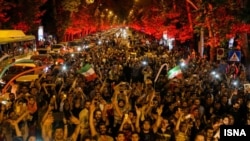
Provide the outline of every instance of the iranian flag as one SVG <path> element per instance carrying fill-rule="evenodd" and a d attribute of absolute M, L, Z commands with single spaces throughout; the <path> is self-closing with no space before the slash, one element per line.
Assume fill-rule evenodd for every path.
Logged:
<path fill-rule="evenodd" d="M 97 75 L 91 65 L 92 64 L 87 64 L 83 65 L 83 66 L 78 72 L 82 74 L 83 76 L 84 74 L 84 78 L 85 77 L 87 81 L 92 81 L 96 79 L 97 77 Z"/>
<path fill-rule="evenodd" d="M 175 77 L 179 78 L 182 77 L 182 71 L 180 67 L 181 66 L 177 66 L 168 71 L 167 76 L 168 74 L 168 79 L 171 79 Z"/>

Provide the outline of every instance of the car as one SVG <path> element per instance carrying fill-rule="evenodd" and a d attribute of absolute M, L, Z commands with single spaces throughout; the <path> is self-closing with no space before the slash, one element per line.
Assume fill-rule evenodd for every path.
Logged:
<path fill-rule="evenodd" d="M 2 104 L 7 104 L 8 101 L 9 103 L 9 95 L 10 93 L 17 94 L 18 89 L 16 88 L 20 88 L 20 87 L 25 85 L 26 86 L 30 86 L 32 82 L 33 82 L 38 79 L 39 79 L 39 75 L 37 74 L 27 74 L 29 75 L 24 75 L 19 77 L 14 80 L 14 81 L 15 82 L 10 85 L 7 86 L 3 85 L 5 86 L 0 86 L 3 93 L 2 94 L 1 96 L 0 94 L 0 101 L 2 101 Z M 14 84 L 14 88 L 13 86 Z"/>
<path fill-rule="evenodd" d="M 39 54 L 37 55 L 32 55 L 30 58 L 30 60 L 37 61 L 39 62 L 40 61 L 42 65 L 53 65 L 54 64 L 54 60 L 52 56 L 49 54 Z"/>
<path fill-rule="evenodd" d="M 46 48 L 39 48 L 37 49 L 36 50 L 36 54 L 46 54 L 50 52 L 50 49 Z"/>
<path fill-rule="evenodd" d="M 31 75 L 26 75 L 18 77 L 15 81 L 15 82 L 20 83 L 32 82 L 33 81 L 39 78 L 39 75 L 37 74 L 29 74 Z"/>
<path fill-rule="evenodd" d="M 7 54 L 3 54 L 5 55 L 1 56 L 0 61 L 0 70 L 1 72 L 3 68 L 8 64 L 12 63 L 12 61 L 13 61 L 11 56 Z"/>
<path fill-rule="evenodd" d="M 52 44 L 51 47 L 51 53 L 56 53 L 60 54 L 61 51 L 66 49 L 66 46 L 63 44 Z"/>
<path fill-rule="evenodd" d="M 66 48 L 68 46 L 68 42 L 59 42 L 59 44 L 63 44 Z"/>
<path fill-rule="evenodd" d="M 82 51 L 84 43 L 83 45 L 83 42 L 80 40 L 76 40 L 68 42 L 68 47 L 72 49 L 73 49 L 74 52 L 78 52 Z"/>
<path fill-rule="evenodd" d="M 13 65 L 7 67 L 9 68 L 5 69 L 7 70 L 3 72 L 2 71 L 3 75 L 1 79 L 1 83 L 5 84 L 10 81 L 10 80 L 16 76 L 21 74 L 23 72 L 36 68 L 41 66 L 42 65 L 38 63 L 31 60 L 32 61 L 26 62 L 19 62 Z M 23 75 L 34 74 L 40 74 L 41 70 L 35 70 L 30 72 L 29 72 Z"/>

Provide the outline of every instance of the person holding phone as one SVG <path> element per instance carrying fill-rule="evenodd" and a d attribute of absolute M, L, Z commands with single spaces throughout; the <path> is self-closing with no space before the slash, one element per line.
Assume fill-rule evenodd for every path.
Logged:
<path fill-rule="evenodd" d="M 124 99 L 118 99 L 118 95 L 120 95 L 120 85 L 122 85 L 122 83 L 119 83 L 121 84 L 117 84 L 119 85 L 115 87 L 114 91 L 114 95 L 112 101 L 112 102 L 114 109 L 114 127 L 118 127 L 119 130 L 119 126 L 116 125 L 121 125 L 122 123 L 122 119 L 123 115 L 129 111 L 131 106 L 129 102 L 129 96 L 126 94 L 124 94 Z"/>
<path fill-rule="evenodd" d="M 126 141 L 130 139 L 132 132 L 136 131 L 135 130 L 135 128 L 128 114 L 124 114 L 123 121 L 119 129 L 119 132 L 121 132 L 125 135 L 125 139 Z"/>
<path fill-rule="evenodd" d="M 48 108 L 47 112 L 45 114 L 42 119 L 41 125 L 42 129 L 42 137 L 43 141 L 51 141 L 49 140 L 58 141 L 65 141 L 67 140 L 76 141 L 79 133 L 80 127 L 80 121 L 75 117 L 71 115 L 69 118 L 69 120 L 71 123 L 76 125 L 74 131 L 70 137 L 68 135 L 68 121 L 64 118 L 63 117 L 63 121 L 58 124 L 58 125 L 54 127 L 54 131 L 52 127 L 52 126 L 55 121 L 59 119 L 55 119 L 55 113 L 53 116 L 53 111 L 52 113 L 53 107 L 49 105 Z"/>
<path fill-rule="evenodd" d="M 95 123 L 94 112 L 95 112 L 97 108 L 95 104 L 94 105 L 94 101 L 93 100 L 90 106 L 89 113 L 90 113 L 89 116 L 89 124 L 91 136 L 96 140 L 101 141 L 114 141 L 114 139 L 110 136 L 107 134 L 107 128 L 106 124 L 102 122 L 103 123 L 99 123 L 96 127 Z"/>

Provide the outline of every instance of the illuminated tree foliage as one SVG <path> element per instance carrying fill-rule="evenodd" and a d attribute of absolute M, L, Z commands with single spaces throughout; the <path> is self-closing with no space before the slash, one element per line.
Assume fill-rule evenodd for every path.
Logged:
<path fill-rule="evenodd" d="M 216 56 L 215 49 L 217 47 L 225 47 L 229 39 L 230 38 L 236 35 L 241 29 L 243 32 L 243 26 L 239 26 L 242 24 L 242 21 L 237 18 L 237 16 L 240 12 L 241 10 L 241 6 L 239 2 L 239 0 L 237 1 L 225 0 L 218 1 L 214 0 L 194 1 L 196 0 L 192 1 L 197 5 L 192 7 L 196 7 L 194 12 L 197 15 L 194 21 L 195 32 L 198 33 L 202 30 L 204 30 L 206 39 L 205 41 L 206 45 L 210 47 L 210 58 L 212 62 L 215 58 L 215 54 Z M 239 27 L 238 29 L 233 27 Z M 246 27 L 244 31 L 247 31 Z"/>
<path fill-rule="evenodd" d="M 201 29 L 204 30 L 204 34 L 205 42 L 212 47 L 222 46 L 228 38 L 240 32 L 249 32 L 249 16 L 245 13 L 249 13 L 249 6 L 244 6 L 249 1 L 243 0 L 171 0 L 103 0 L 96 0 L 92 3 L 88 4 L 85 0 L 47 0 L 49 1 L 43 0 L 0 0 L 0 5 L 6 5 L 6 1 L 7 1 L 13 4 L 9 6 L 1 6 L 0 11 L 0 22 L 3 27 L 22 29 L 27 32 L 35 32 L 36 28 L 41 22 L 41 16 L 44 15 L 44 10 L 46 9 L 47 11 L 42 23 L 45 27 L 45 30 L 57 35 L 59 41 L 63 40 L 64 34 L 79 34 L 83 35 L 97 31 L 103 30 L 118 25 L 128 25 L 133 28 L 160 39 L 164 31 L 167 31 L 168 35 L 175 38 L 177 41 L 184 42 L 192 39 L 195 34 L 199 36 Z M 107 15 L 112 10 L 113 15 Z M 48 8 L 40 8 L 43 5 Z"/>
<path fill-rule="evenodd" d="M 12 6 L 11 3 L 9 3 L 3 0 L 0 0 L 0 6 L 1 4 L 0 9 L 0 28 L 2 28 L 3 24 L 4 23 L 5 23 L 10 19 L 7 14 L 6 11 L 10 9 L 11 9 Z"/>
<path fill-rule="evenodd" d="M 135 11 L 135 16 L 131 19 L 130 26 L 134 28 L 141 31 L 154 36 L 159 39 L 162 37 L 162 32 L 167 32 L 168 36 L 175 39 L 181 41 L 179 42 L 184 42 L 189 39 L 193 38 L 193 33 L 191 29 L 189 28 L 186 11 L 182 9 L 185 9 L 185 5 L 181 4 L 180 5 L 176 5 L 178 1 L 162 1 L 158 4 L 157 1 L 153 1 L 149 4 L 148 4 L 146 8 L 144 7 L 147 5 L 136 5 L 139 10 Z"/>
<path fill-rule="evenodd" d="M 111 27 L 112 26 L 116 25 L 117 21 L 122 19 L 125 20 L 128 15 L 129 9 L 131 9 L 133 4 L 133 0 L 127 0 L 126 2 L 122 1 L 118 1 L 108 0 L 103 1 L 99 0 L 92 4 L 82 3 L 78 11 L 73 13 L 71 19 L 69 26 L 66 30 L 66 34 L 81 34 L 83 35 L 91 33 L 96 31 L 100 31 Z"/>
<path fill-rule="evenodd" d="M 34 33 L 38 30 L 37 29 L 41 22 L 41 17 L 44 13 L 46 11 L 41 11 L 40 8 L 46 1 L 47 0 L 19 0 L 17 1 L 11 1 L 13 7 L 7 10 L 8 15 L 10 18 L 9 22 L 6 24 L 8 28 L 11 28 L 23 30 L 25 32 Z"/>
<path fill-rule="evenodd" d="M 62 6 L 65 11 L 69 11 L 71 14 L 72 16 L 73 12 L 78 12 L 79 7 L 81 3 L 81 0 L 63 0 L 62 2 Z"/>

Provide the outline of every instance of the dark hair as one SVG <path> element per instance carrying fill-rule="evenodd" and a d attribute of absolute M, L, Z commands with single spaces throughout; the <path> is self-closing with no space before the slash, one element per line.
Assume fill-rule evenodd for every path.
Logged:
<path fill-rule="evenodd" d="M 205 131 L 212 130 L 214 130 L 212 126 L 207 126 L 205 129 Z"/>
<path fill-rule="evenodd" d="M 119 104 L 121 102 L 126 103 L 124 99 L 119 99 L 118 102 Z"/>
<path fill-rule="evenodd" d="M 205 137 L 205 135 L 204 134 L 200 132 L 201 133 L 197 133 L 195 136 L 195 140 L 198 136 L 202 136 Z"/>
<path fill-rule="evenodd" d="M 92 137 L 90 136 L 85 136 L 83 139 L 83 141 L 86 141 L 84 140 L 90 139 L 91 141 Z"/>
<path fill-rule="evenodd" d="M 105 126 L 106 126 L 105 122 L 101 122 L 97 124 L 99 125 L 96 127 L 100 128 L 99 127 L 104 125 Z"/>
<path fill-rule="evenodd" d="M 126 134 L 122 131 L 118 131 L 116 134 L 116 137 L 119 137 L 117 136 L 121 134 L 125 135 Z"/>
<path fill-rule="evenodd" d="M 134 132 L 131 133 L 131 137 L 133 134 L 137 134 L 139 138 L 140 136 L 140 134 L 139 133 L 134 131 Z"/>
<path fill-rule="evenodd" d="M 151 125 L 152 125 L 152 121 L 148 118 L 147 118 L 143 121 L 142 122 L 142 126 L 145 122 L 149 122 L 150 124 Z"/>
<path fill-rule="evenodd" d="M 64 125 L 62 121 L 56 121 L 58 122 L 53 122 L 52 126 L 54 131 L 57 129 L 64 129 Z"/>
<path fill-rule="evenodd" d="M 36 137 L 37 139 L 36 135 L 29 135 L 26 140 L 27 141 L 28 141 L 30 137 Z"/>
<path fill-rule="evenodd" d="M 229 116 L 225 114 L 225 115 L 222 116 L 222 119 L 227 118 L 229 118 Z"/>
<path fill-rule="evenodd" d="M 175 106 L 173 109 L 173 113 L 176 113 L 177 112 L 179 108 L 182 108 L 178 106 Z"/>

